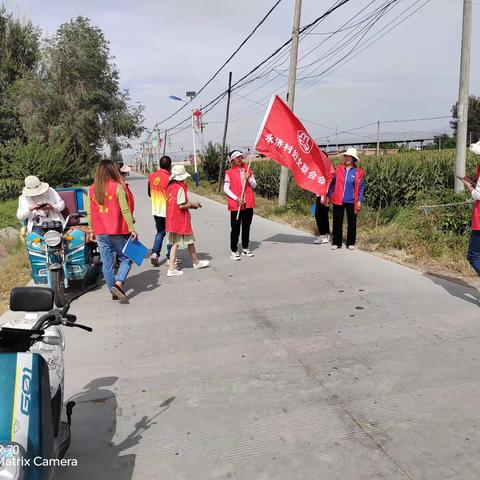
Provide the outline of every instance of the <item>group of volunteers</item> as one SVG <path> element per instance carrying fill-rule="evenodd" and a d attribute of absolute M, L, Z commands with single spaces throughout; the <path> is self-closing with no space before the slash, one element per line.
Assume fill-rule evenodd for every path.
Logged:
<path fill-rule="evenodd" d="M 89 199 L 86 203 L 87 217 L 89 228 L 89 241 L 96 241 L 103 265 L 103 274 L 113 300 L 129 303 L 124 286 L 133 262 L 122 252 L 129 238 L 138 239 L 134 218 L 135 200 L 126 179 L 131 169 L 128 165 L 115 163 L 110 160 L 102 160 L 97 167 L 93 184 L 89 188 Z M 167 277 L 182 276 L 184 271 L 177 268 L 181 262 L 177 255 L 179 247 L 187 247 L 195 270 L 209 266 L 209 260 L 199 260 L 196 250 L 190 212 L 202 207 L 200 202 L 190 202 L 186 181 L 190 176 L 183 165 L 172 165 L 171 157 L 163 156 L 159 162 L 159 169 L 148 177 L 148 189 L 156 231 L 150 258 L 151 264 L 155 267 L 160 266 L 160 254 L 165 238 L 167 238 L 166 255 Z M 347 215 L 347 248 L 354 249 L 356 237 L 356 217 L 363 201 L 363 170 L 357 166 L 358 156 L 356 149 L 348 149 L 343 155 L 343 162 L 336 167 L 335 176 L 325 197 L 317 197 L 315 216 L 320 235 L 314 243 L 328 243 L 330 234 L 329 219 L 329 205 L 333 204 L 332 249 L 341 248 L 343 239 L 343 222 L 345 210 Z M 230 259 L 236 262 L 255 255 L 249 248 L 250 232 L 255 206 L 254 192 L 257 182 L 241 151 L 235 150 L 229 154 L 229 167 L 225 173 L 224 190 L 230 215 Z M 66 207 L 57 192 L 34 176 L 28 176 L 25 181 L 25 187 L 19 200 L 17 218 L 27 222 L 28 232 L 36 231 L 41 234 L 41 224 L 48 219 L 64 220 L 61 213 Z M 238 245 L 241 237 L 241 248 L 239 252 Z"/>
<path fill-rule="evenodd" d="M 126 179 L 131 169 L 128 165 L 115 163 L 109 160 L 102 160 L 97 167 L 93 185 L 89 189 L 89 200 L 86 205 L 89 228 L 89 239 L 97 242 L 103 266 L 103 274 L 113 299 L 128 304 L 124 287 L 132 262 L 123 252 L 126 243 L 130 237 L 137 238 L 134 215 L 135 201 Z M 176 267 L 182 262 L 177 256 L 179 247 L 187 247 L 195 270 L 209 266 L 209 261 L 199 259 L 196 250 L 190 212 L 202 207 L 199 202 L 190 202 L 186 180 L 190 176 L 183 165 L 173 165 L 169 156 L 163 156 L 159 163 L 159 170 L 149 176 L 148 189 L 156 231 L 150 259 L 154 267 L 160 266 L 160 255 L 163 242 L 167 236 L 166 256 L 167 277 L 180 276 L 184 272 Z M 357 216 L 364 200 L 364 171 L 358 166 L 359 158 L 356 148 L 350 148 L 342 154 L 342 162 L 336 166 L 335 173 L 325 196 L 317 196 L 315 208 L 315 217 L 319 234 L 313 243 L 320 244 L 332 243 L 332 251 L 341 248 L 343 241 L 343 227 L 345 212 L 347 219 L 346 248 L 355 249 Z M 243 153 L 235 149 L 229 156 L 230 166 L 225 173 L 224 190 L 230 215 L 230 259 L 236 261 L 255 255 L 249 248 L 250 231 L 255 205 L 254 190 L 258 186 L 252 171 L 247 165 Z M 56 191 L 36 176 L 28 176 L 19 200 L 17 218 L 26 224 L 27 231 L 42 234 L 42 223 L 47 220 L 64 221 L 62 213 L 66 206 Z M 467 259 L 480 277 L 480 161 L 475 178 L 461 177 L 474 202 L 471 227 L 472 231 L 468 248 Z M 472 153 L 480 155 L 480 142 L 471 146 Z M 331 204 L 333 222 L 330 230 L 329 212 Z M 241 251 L 237 250 L 241 235 Z"/>

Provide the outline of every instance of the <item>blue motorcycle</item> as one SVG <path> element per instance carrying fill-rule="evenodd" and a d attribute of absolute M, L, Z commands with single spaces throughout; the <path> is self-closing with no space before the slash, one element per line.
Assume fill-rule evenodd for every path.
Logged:
<path fill-rule="evenodd" d="M 62 460 L 66 453 L 70 444 L 72 411 L 75 404 L 71 401 L 64 405 L 64 370 L 63 351 L 65 347 L 63 327 L 76 327 L 92 332 L 92 328 L 77 324 L 75 315 L 68 314 L 69 303 L 62 309 L 53 309 L 54 293 L 50 288 L 22 287 L 12 290 L 10 297 L 10 310 L 26 312 L 25 317 L 3 325 L 0 331 L 0 479 L 11 480 L 54 480 L 56 467 L 64 465 L 67 460 Z M 36 312 L 49 312 L 41 316 Z"/>
<path fill-rule="evenodd" d="M 54 291 L 55 306 L 61 307 L 67 302 L 66 292 L 72 281 L 81 281 L 85 288 L 95 285 L 101 273 L 102 266 L 96 244 L 87 242 L 87 233 L 79 221 L 87 215 L 83 211 L 83 189 L 65 189 L 57 191 L 65 202 L 67 206 L 64 212 L 66 218 L 65 222 L 55 221 L 46 221 L 41 225 L 42 234 L 32 232 L 25 238 L 31 266 L 31 276 L 35 283 L 45 285 Z"/>

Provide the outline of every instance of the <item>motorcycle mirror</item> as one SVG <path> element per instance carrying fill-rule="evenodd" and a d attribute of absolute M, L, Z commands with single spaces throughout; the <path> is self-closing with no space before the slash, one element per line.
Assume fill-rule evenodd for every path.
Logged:
<path fill-rule="evenodd" d="M 62 341 L 61 337 L 55 336 L 45 336 L 41 338 L 42 342 L 48 345 L 54 346 L 58 346 L 62 345 Z"/>

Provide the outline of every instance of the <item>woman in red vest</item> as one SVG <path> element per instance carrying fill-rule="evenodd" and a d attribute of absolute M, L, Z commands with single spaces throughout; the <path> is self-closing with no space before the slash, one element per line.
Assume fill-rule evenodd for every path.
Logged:
<path fill-rule="evenodd" d="M 466 188 L 471 194 L 474 201 L 474 206 L 472 214 L 471 227 L 471 235 L 468 248 L 467 258 L 472 267 L 480 277 L 480 164 L 477 166 L 476 179 L 472 180 L 467 177 L 463 178 L 462 180 Z M 472 152 L 480 155 L 480 141 L 476 144 L 472 144 L 470 148 Z"/>
<path fill-rule="evenodd" d="M 89 188 L 88 223 L 98 245 L 103 266 L 104 277 L 114 300 L 118 300 L 122 303 L 129 303 L 123 287 L 133 262 L 122 253 L 123 248 L 129 237 L 138 238 L 134 228 L 134 223 L 131 208 L 133 197 L 129 200 L 126 186 L 118 168 L 111 160 L 102 160 L 97 169 L 93 185 Z M 120 262 L 116 277 L 114 271 L 116 258 Z"/>
<path fill-rule="evenodd" d="M 171 170 L 170 181 L 167 190 L 168 195 L 166 217 L 166 227 L 169 237 L 169 243 L 172 247 L 170 253 L 170 259 L 167 272 L 168 277 L 183 275 L 183 271 L 176 268 L 177 264 L 176 258 L 179 246 L 187 246 L 190 255 L 191 255 L 194 269 L 206 268 L 209 264 L 209 260 L 199 260 L 195 248 L 195 240 L 191 223 L 190 213 L 189 209 L 197 209 L 201 207 L 199 202 L 190 203 L 188 199 L 188 190 L 185 181 L 190 175 L 185 169 L 184 165 L 174 165 Z"/>
<path fill-rule="evenodd" d="M 358 155 L 356 148 L 349 148 L 346 152 L 342 154 L 343 158 L 342 164 L 336 166 L 335 176 L 330 186 L 328 195 L 331 199 L 333 207 L 332 249 L 337 249 L 342 247 L 343 235 L 343 225 L 344 213 L 346 210 L 347 216 L 347 234 L 346 245 L 348 249 L 354 249 L 356 241 L 356 227 L 357 215 L 360 209 L 364 199 L 364 184 L 363 182 L 364 172 L 361 168 L 357 167 Z"/>
<path fill-rule="evenodd" d="M 242 256 L 251 257 L 255 256 L 249 249 L 250 230 L 255 206 L 254 191 L 257 185 L 256 181 L 251 170 L 247 171 L 247 166 L 244 162 L 244 156 L 240 151 L 236 150 L 230 153 L 231 168 L 225 172 L 225 176 L 224 191 L 227 197 L 227 202 L 231 217 L 231 225 L 230 244 L 231 252 L 230 259 L 237 261 L 242 259 L 238 251 L 238 243 L 241 230 L 242 236 Z M 237 221 L 237 215 L 240 208 L 240 214 Z"/>

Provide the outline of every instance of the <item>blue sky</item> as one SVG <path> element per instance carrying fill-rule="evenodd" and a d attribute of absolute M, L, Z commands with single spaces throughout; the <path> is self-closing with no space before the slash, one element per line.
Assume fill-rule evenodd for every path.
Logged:
<path fill-rule="evenodd" d="M 168 95 L 184 96 L 185 90 L 198 90 L 251 30 L 273 4 L 275 0 L 188 0 L 136 1 L 8 0 L 7 7 L 23 18 L 29 18 L 47 34 L 53 34 L 60 24 L 78 15 L 87 16 L 105 32 L 121 73 L 122 87 L 129 89 L 133 100 L 145 104 L 146 126 L 150 128 L 181 105 L 168 99 Z M 446 116 L 457 97 L 462 8 L 461 0 L 431 0 L 421 9 L 369 48 L 328 76 L 320 79 L 306 79 L 299 81 L 294 110 L 317 140 L 335 142 L 335 127 L 341 132 L 376 121 Z M 294 0 L 284 0 L 230 64 L 194 103 L 195 108 L 205 104 L 226 89 L 229 69 L 236 81 L 290 36 Z M 283 93 L 287 82 L 288 57 L 286 62 L 264 79 L 256 81 L 233 96 L 228 141 L 232 145 L 245 147 L 254 141 L 270 92 Z M 342 7 L 301 41 L 300 57 L 354 15 L 365 15 L 372 0 L 354 0 Z M 448 118 L 422 122 L 391 123 L 381 126 L 385 139 L 392 135 L 402 138 L 448 130 Z M 480 96 L 480 44 L 479 5 L 474 1 L 470 92 Z M 225 107 L 224 101 L 206 116 L 205 140 L 221 140 Z M 335 1 L 303 0 L 302 26 L 320 15 Z M 305 66 L 326 53 L 328 48 L 341 38 L 337 35 L 326 44 L 316 48 L 300 62 L 299 79 L 314 68 Z M 371 32 L 381 28 L 410 6 L 414 9 L 426 1 L 399 0 L 396 5 Z M 187 130 L 173 135 L 167 148 L 172 152 L 191 149 L 191 133 Z M 375 126 L 337 135 L 340 142 L 374 138 Z M 167 129 L 188 115 L 187 110 L 159 126 Z M 377 0 L 372 6 L 383 4 L 386 0 Z"/>

